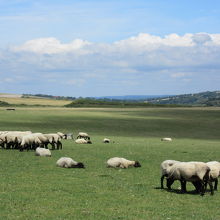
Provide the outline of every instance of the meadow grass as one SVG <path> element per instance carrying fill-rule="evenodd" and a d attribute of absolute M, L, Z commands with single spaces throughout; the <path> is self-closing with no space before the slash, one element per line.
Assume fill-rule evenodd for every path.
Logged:
<path fill-rule="evenodd" d="M 174 109 L 152 108 L 128 109 L 90 109 L 40 108 L 20 108 L 12 112 L 5 111 L 2 107 L 0 111 L 0 130 L 30 130 L 34 132 L 53 132 L 60 131 L 68 133 L 73 133 L 75 137 L 79 131 L 85 131 L 91 135 L 93 145 L 76 145 L 73 140 L 63 140 L 63 150 L 52 151 L 52 158 L 42 158 L 34 156 L 34 151 L 20 152 L 16 150 L 0 150 L 0 219 L 53 219 L 57 220 L 66 219 L 159 219 L 220 219 L 220 213 L 219 208 L 220 196 L 217 191 L 213 197 L 207 193 L 203 197 L 193 193 L 193 186 L 188 182 L 187 187 L 188 193 L 180 195 L 179 190 L 167 191 L 156 188 L 160 186 L 160 163 L 166 159 L 172 159 L 186 161 L 202 161 L 219 160 L 220 108 L 178 108 Z M 109 157 L 119 156 L 138 161 L 142 164 L 142 168 L 116 169 L 106 168 L 105 162 Z M 68 156 L 85 163 L 87 169 L 65 169 L 56 167 L 55 163 L 62 156 Z M 161 142 L 160 138 L 167 136 L 172 137 L 174 142 Z M 105 144 L 101 143 L 104 137 L 112 139 L 116 143 Z M 172 187 L 177 190 L 180 185 L 177 181 Z"/>

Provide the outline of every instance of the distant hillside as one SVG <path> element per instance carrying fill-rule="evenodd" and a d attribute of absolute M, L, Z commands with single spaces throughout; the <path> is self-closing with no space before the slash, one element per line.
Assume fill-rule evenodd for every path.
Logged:
<path fill-rule="evenodd" d="M 181 105 L 200 106 L 220 106 L 220 91 L 216 91 L 212 92 L 209 91 L 205 92 L 190 94 L 186 94 L 173 96 L 169 96 L 160 98 L 147 99 L 146 101 L 147 103 L 158 104 L 174 104 Z"/>
<path fill-rule="evenodd" d="M 171 96 L 173 95 L 126 95 L 124 96 L 109 96 L 95 97 L 98 99 L 104 99 L 119 100 L 133 100 L 131 101 L 140 100 L 144 100 L 148 99 L 161 98 Z"/>

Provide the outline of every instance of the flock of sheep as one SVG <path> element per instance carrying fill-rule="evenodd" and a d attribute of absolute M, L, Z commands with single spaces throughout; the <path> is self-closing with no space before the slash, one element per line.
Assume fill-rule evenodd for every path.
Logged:
<path fill-rule="evenodd" d="M 219 175 L 220 177 L 220 163 L 216 161 L 206 162 L 208 163 L 200 162 L 182 162 L 174 160 L 166 160 L 161 163 L 161 189 L 164 189 L 163 181 L 166 176 L 168 190 L 171 190 L 172 185 L 175 180 L 179 180 L 181 184 L 181 191 L 186 193 L 186 182 L 191 182 L 195 186 L 195 190 L 202 195 L 204 195 L 208 183 L 212 196 L 214 193 L 212 183 L 215 181 L 214 190 L 217 190 L 218 180 Z M 57 149 L 62 149 L 62 144 L 61 140 L 66 139 L 67 135 L 60 132 L 47 134 L 37 133 L 33 133 L 30 131 L 0 131 L 0 147 L 8 149 L 12 148 L 15 149 L 19 149 L 20 151 L 34 149 L 36 156 L 51 156 L 51 152 L 48 148 L 48 144 L 52 145 L 52 150 Z M 107 167 L 120 168 L 141 167 L 141 164 L 137 161 L 133 161 L 118 157 L 114 157 L 107 160 Z M 85 165 L 81 162 L 75 162 L 72 158 L 68 157 L 61 157 L 56 163 L 57 166 L 65 168 L 85 168 Z M 79 133 L 74 143 L 81 144 L 92 144 L 90 137 L 87 133 L 79 132 Z M 172 138 L 162 138 L 161 141 L 172 141 Z M 103 141 L 103 143 L 110 143 L 110 139 L 106 138 Z"/>

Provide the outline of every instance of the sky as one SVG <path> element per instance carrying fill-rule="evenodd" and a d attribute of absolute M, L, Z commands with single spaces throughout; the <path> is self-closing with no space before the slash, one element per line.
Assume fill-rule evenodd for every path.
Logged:
<path fill-rule="evenodd" d="M 0 93 L 31 94 L 43 94 L 80 97 L 127 95 L 171 95 L 220 90 L 220 0 L 214 0 L 91 0 L 0 0 Z"/>

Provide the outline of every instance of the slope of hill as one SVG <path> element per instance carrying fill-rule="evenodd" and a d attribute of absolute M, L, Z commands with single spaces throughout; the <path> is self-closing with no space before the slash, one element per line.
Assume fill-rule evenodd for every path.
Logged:
<path fill-rule="evenodd" d="M 208 91 L 206 92 L 197 93 L 191 94 L 186 94 L 173 96 L 169 96 L 161 98 L 147 99 L 146 102 L 156 104 L 176 104 L 181 105 L 200 106 L 220 106 L 220 91 L 214 91 L 212 92 Z"/>

